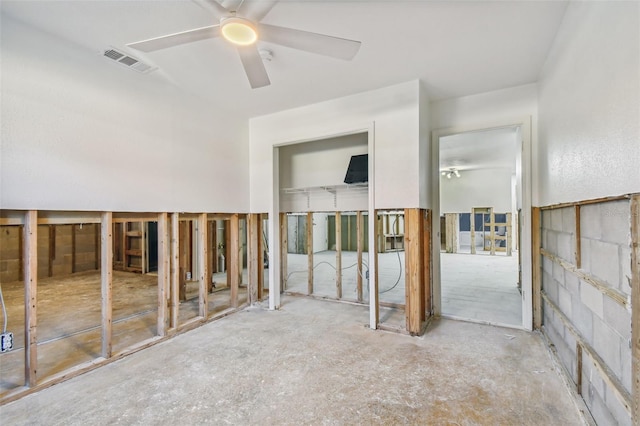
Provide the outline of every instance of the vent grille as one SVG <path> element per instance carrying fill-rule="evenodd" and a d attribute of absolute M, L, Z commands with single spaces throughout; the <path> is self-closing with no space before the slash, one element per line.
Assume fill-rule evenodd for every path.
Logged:
<path fill-rule="evenodd" d="M 156 68 L 142 62 L 135 58 L 117 50 L 113 48 L 108 48 L 103 51 L 103 56 L 112 60 L 122 65 L 141 73 L 147 73 L 152 71 L 156 69 Z"/>

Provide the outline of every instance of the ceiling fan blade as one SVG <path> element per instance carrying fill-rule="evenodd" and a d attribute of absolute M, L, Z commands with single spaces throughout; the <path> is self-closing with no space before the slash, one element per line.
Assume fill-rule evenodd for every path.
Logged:
<path fill-rule="evenodd" d="M 244 0 L 220 0 L 220 4 L 228 11 L 233 12 L 238 12 L 244 2 Z M 216 0 L 211 0 L 214 1 Z"/>
<path fill-rule="evenodd" d="M 145 52 L 150 52 L 166 48 L 189 43 L 201 40 L 218 37 L 220 34 L 220 25 L 214 25 L 163 36 L 154 38 L 138 42 L 127 44 L 130 47 Z"/>
<path fill-rule="evenodd" d="M 270 81 L 263 62 L 256 45 L 238 47 L 237 49 L 245 71 L 251 86 L 254 89 L 270 85 Z"/>
<path fill-rule="evenodd" d="M 260 40 L 300 50 L 345 60 L 351 60 L 356 54 L 360 48 L 361 42 L 352 40 L 283 27 L 264 24 L 259 24 L 258 28 Z"/>
<path fill-rule="evenodd" d="M 263 0 L 259 1 L 255 1 L 247 2 L 243 7 L 243 15 L 255 22 L 259 22 L 268 14 L 278 1 L 276 0 Z"/>
<path fill-rule="evenodd" d="M 214 0 L 192 0 L 197 4 L 203 8 L 211 12 L 216 19 L 218 20 L 223 17 L 229 14 L 228 10 L 223 7 L 218 1 Z"/>

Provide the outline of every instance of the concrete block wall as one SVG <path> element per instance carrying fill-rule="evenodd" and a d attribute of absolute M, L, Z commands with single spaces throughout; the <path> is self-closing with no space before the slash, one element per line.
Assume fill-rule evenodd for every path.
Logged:
<path fill-rule="evenodd" d="M 631 393 L 631 310 L 616 301 L 590 283 L 580 278 L 573 272 L 565 268 L 558 262 L 543 256 L 542 261 L 542 290 L 552 304 L 543 300 L 543 330 L 555 347 L 562 364 L 575 383 L 579 382 L 577 375 L 581 374 L 581 394 L 592 415 L 598 424 L 632 424 L 631 417 L 616 394 L 610 380 L 603 376 L 586 350 L 582 352 L 582 371 L 578 373 L 577 342 L 582 341 L 600 357 L 613 376 L 627 392 Z M 585 205 L 580 207 L 580 239 L 576 242 L 577 228 L 575 207 L 542 210 L 541 229 L 542 248 L 572 265 L 576 265 L 576 243 L 580 246 L 581 272 L 595 278 L 609 288 L 626 295 L 630 294 L 631 261 L 630 240 L 630 205 L 628 200 Z"/>

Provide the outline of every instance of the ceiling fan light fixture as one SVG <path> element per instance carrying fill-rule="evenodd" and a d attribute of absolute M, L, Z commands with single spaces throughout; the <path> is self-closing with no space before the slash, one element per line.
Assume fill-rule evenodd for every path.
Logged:
<path fill-rule="evenodd" d="M 221 31 L 224 38 L 234 44 L 241 46 L 248 46 L 254 44 L 258 38 L 258 33 L 256 28 L 252 22 L 247 19 L 236 17 L 225 18 L 221 23 Z"/>

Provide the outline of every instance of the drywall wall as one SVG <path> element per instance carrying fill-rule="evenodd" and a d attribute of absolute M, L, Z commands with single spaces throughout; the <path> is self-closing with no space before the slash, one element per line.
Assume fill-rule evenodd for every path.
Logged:
<path fill-rule="evenodd" d="M 538 178 L 540 191 L 540 205 L 548 205 L 553 203 L 589 199 L 640 191 L 640 35 L 640 2 L 572 2 L 567 9 L 563 22 L 542 72 L 539 84 L 539 100 L 540 122 Z"/>
<path fill-rule="evenodd" d="M 406 83 L 251 119 L 250 124 L 250 172 L 251 210 L 256 212 L 267 211 L 271 202 L 273 183 L 273 157 L 274 146 L 280 146 L 368 130 L 373 125 L 375 129 L 374 152 L 369 154 L 375 165 L 375 200 L 377 208 L 412 207 L 428 207 L 420 205 L 421 195 L 419 148 L 419 81 L 412 81 Z"/>
<path fill-rule="evenodd" d="M 460 172 L 461 178 L 452 177 L 450 180 L 443 176 L 440 181 L 440 208 L 442 213 L 469 213 L 473 207 L 493 207 L 495 213 L 504 213 L 512 211 L 511 186 L 512 173 L 511 169 L 501 168 L 466 170 Z"/>
<path fill-rule="evenodd" d="M 0 206 L 4 209 L 111 210 L 118 211 L 212 211 L 231 212 L 248 210 L 248 124 L 214 113 L 196 97 L 179 91 L 158 71 L 143 75 L 110 62 L 98 53 L 25 26 L 3 15 L 1 28 L 2 72 Z"/>

